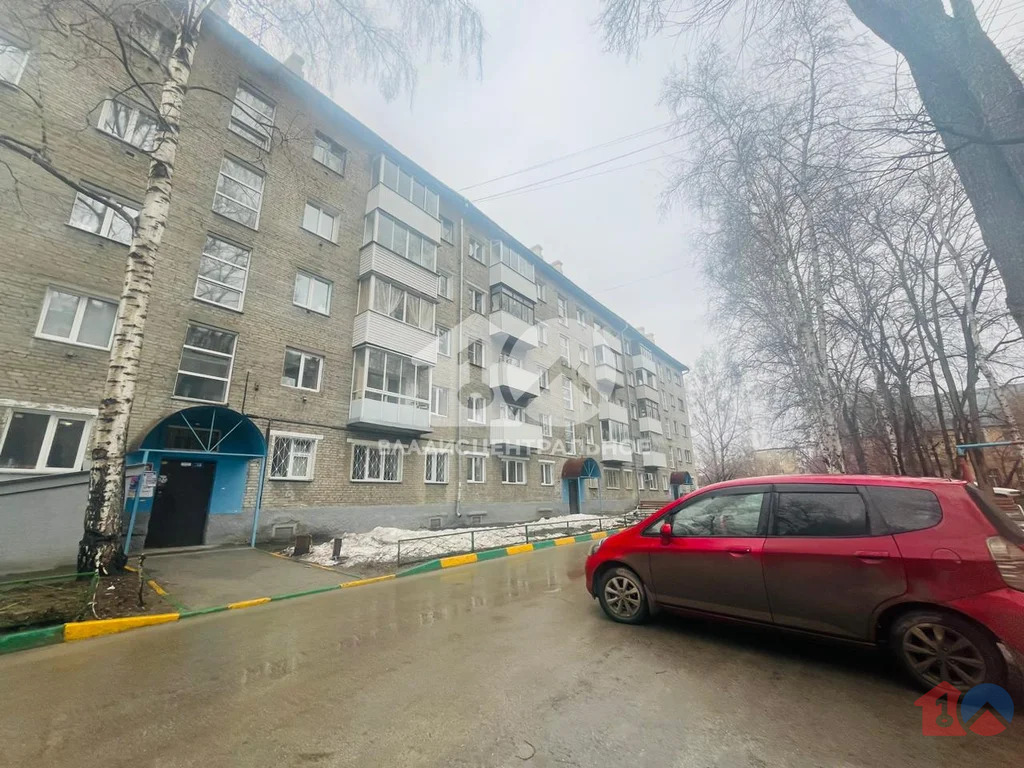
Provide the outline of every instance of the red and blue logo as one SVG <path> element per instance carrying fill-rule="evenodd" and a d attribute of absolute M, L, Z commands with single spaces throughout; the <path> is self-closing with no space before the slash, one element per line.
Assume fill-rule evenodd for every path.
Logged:
<path fill-rule="evenodd" d="M 918 699 L 914 704 L 922 709 L 922 734 L 932 736 L 964 736 L 969 732 L 983 736 L 997 735 L 1006 730 L 1013 718 L 1014 708 L 1012 697 L 1003 687 L 993 684 L 981 684 L 963 693 L 944 681 Z"/>

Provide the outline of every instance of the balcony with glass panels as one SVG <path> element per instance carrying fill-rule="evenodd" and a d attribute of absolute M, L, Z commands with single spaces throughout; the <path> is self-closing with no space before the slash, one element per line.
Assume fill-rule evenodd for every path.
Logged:
<path fill-rule="evenodd" d="M 662 425 L 660 419 L 649 416 L 641 416 L 639 419 L 639 432 L 645 432 L 659 435 L 663 434 Z"/>
<path fill-rule="evenodd" d="M 633 457 L 632 446 L 627 442 L 602 441 L 601 446 L 601 461 L 608 463 L 627 463 L 632 461 Z"/>
<path fill-rule="evenodd" d="M 356 428 L 409 435 L 419 435 L 430 431 L 430 395 L 431 367 L 420 361 L 387 350 L 361 346 L 355 353 L 353 375 L 353 392 L 350 404 L 348 426 Z"/>
<path fill-rule="evenodd" d="M 659 390 L 652 386 L 638 383 L 636 387 L 636 395 L 637 399 L 644 399 L 660 404 L 660 395 Z"/>
<path fill-rule="evenodd" d="M 381 210 L 437 243 L 441 241 L 441 224 L 439 216 L 439 201 L 437 193 L 419 179 L 386 157 L 381 156 L 375 159 L 373 167 L 373 185 L 367 197 L 366 213 L 370 213 L 376 209 Z"/>
<path fill-rule="evenodd" d="M 500 345 L 504 346 L 510 343 L 525 348 L 537 348 L 539 341 L 538 330 L 534 323 L 533 303 L 527 302 L 521 295 L 502 285 L 492 287 L 490 298 L 489 328 L 491 337 Z"/>

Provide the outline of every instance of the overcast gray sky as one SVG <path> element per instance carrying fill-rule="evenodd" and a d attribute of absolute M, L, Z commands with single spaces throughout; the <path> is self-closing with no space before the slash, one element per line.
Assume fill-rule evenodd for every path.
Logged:
<path fill-rule="evenodd" d="M 482 79 L 438 63 L 423 65 L 412 105 L 406 97 L 388 105 L 370 86 L 348 85 L 335 90 L 337 102 L 456 190 L 581 149 L 667 123 L 670 114 L 657 104 L 661 84 L 671 65 L 685 57 L 682 45 L 665 39 L 647 45 L 639 62 L 603 51 L 600 35 L 591 23 L 600 10 L 597 0 L 478 0 L 488 35 L 484 50 Z M 680 143 L 668 142 L 579 174 L 596 173 L 650 159 L 627 169 L 478 204 L 480 208 L 527 245 L 541 244 L 547 261 L 562 260 L 567 275 L 624 318 L 655 333 L 657 342 L 684 363 L 692 363 L 708 335 L 703 323 L 704 299 L 694 264 L 685 211 L 661 215 L 658 198 L 665 185 L 666 154 L 679 151 Z M 467 192 L 470 200 L 545 179 L 662 141 L 669 135 L 660 130 Z"/>

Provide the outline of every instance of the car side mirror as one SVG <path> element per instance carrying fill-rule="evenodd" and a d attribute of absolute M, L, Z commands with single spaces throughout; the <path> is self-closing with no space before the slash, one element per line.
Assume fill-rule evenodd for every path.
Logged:
<path fill-rule="evenodd" d="M 673 532 L 672 525 L 669 522 L 663 523 L 660 529 L 660 534 L 663 541 L 666 541 L 672 538 Z"/>

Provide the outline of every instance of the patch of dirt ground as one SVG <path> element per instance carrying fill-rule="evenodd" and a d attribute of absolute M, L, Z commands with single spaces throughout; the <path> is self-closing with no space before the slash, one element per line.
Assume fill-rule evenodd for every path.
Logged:
<path fill-rule="evenodd" d="M 95 591 L 95 607 L 91 605 L 93 598 L 93 578 L 89 577 L 59 579 L 22 583 L 0 583 L 0 633 L 42 628 L 67 622 L 168 612 L 174 610 L 145 583 L 142 587 L 142 605 L 139 600 L 139 573 L 124 571 L 100 579 Z"/>

